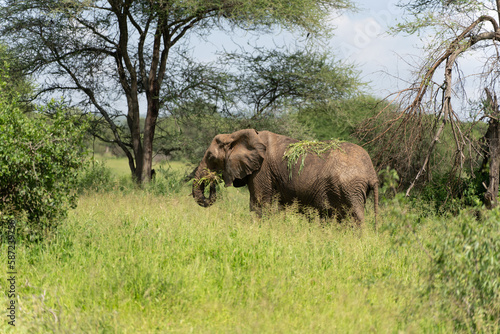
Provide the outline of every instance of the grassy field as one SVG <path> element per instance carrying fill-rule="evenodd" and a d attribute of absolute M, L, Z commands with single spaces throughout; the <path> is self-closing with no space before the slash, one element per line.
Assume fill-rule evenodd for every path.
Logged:
<path fill-rule="evenodd" d="M 435 225 L 423 222 L 418 230 L 418 238 L 401 238 L 396 229 L 375 232 L 372 227 L 373 215 L 369 204 L 367 223 L 362 231 L 334 223 L 325 224 L 315 217 L 300 215 L 292 208 L 257 219 L 248 211 L 248 190 L 229 188 L 223 190 L 221 199 L 211 208 L 200 208 L 189 195 L 190 189 L 185 185 L 172 194 L 160 195 L 150 191 L 139 190 L 87 193 L 80 198 L 79 204 L 51 239 L 37 244 L 19 245 L 16 250 L 18 276 L 17 287 L 18 299 L 17 323 L 14 331 L 4 318 L 0 325 L 0 332 L 33 333 L 201 333 L 448 333 L 454 330 L 452 321 L 425 292 L 429 255 L 420 241 L 435 238 Z M 399 208 L 383 205 L 381 209 L 381 223 L 390 226 L 404 223 L 407 208 Z M 7 305 L 6 295 L 2 295 L 2 305 Z M 1 246 L 2 254 L 6 254 L 5 244 Z"/>
<path fill-rule="evenodd" d="M 96 154 L 94 158 L 98 161 L 103 162 L 106 167 L 112 170 L 113 174 L 118 177 L 129 176 L 131 172 L 126 158 L 118 158 L 111 156 L 104 156 Z M 168 169 L 185 172 L 183 171 L 191 172 L 186 163 L 181 162 L 177 161 L 163 161 L 159 162 L 154 162 L 152 169 Z"/>

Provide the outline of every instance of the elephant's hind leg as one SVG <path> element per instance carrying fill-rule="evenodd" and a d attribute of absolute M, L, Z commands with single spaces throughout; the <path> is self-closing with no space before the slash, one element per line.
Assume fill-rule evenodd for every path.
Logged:
<path fill-rule="evenodd" d="M 364 220 L 364 210 L 363 206 L 354 206 L 352 209 L 352 215 L 356 224 L 359 226 L 360 226 L 363 224 Z"/>
<path fill-rule="evenodd" d="M 363 224 L 364 220 L 365 213 L 364 212 L 364 198 L 362 194 L 351 194 L 346 196 L 347 198 L 348 207 L 350 214 L 353 218 L 354 222 L 357 226 L 361 226 Z"/>

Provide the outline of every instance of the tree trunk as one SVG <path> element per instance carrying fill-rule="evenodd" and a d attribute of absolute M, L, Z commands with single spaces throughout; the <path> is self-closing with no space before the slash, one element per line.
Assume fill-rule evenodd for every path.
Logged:
<path fill-rule="evenodd" d="M 490 117 L 488 129 L 484 137 L 485 142 L 488 150 L 482 164 L 485 169 L 489 161 L 489 183 L 484 196 L 486 205 L 488 209 L 495 208 L 498 204 L 497 200 L 499 189 L 500 165 L 500 121 L 499 123 L 500 111 L 496 95 L 492 96 L 488 90 L 486 90 L 487 96 L 487 103 L 490 109 L 489 117 Z"/>
<path fill-rule="evenodd" d="M 135 165 L 133 160 L 129 165 L 131 170 L 132 176 L 136 182 L 137 181 L 141 180 L 142 167 L 143 163 L 143 149 L 141 141 L 140 118 L 139 105 L 137 97 L 137 89 L 138 88 L 134 87 L 135 89 L 130 96 L 127 96 L 128 109 L 127 120 L 127 124 L 131 134 L 131 140 L 135 163 Z"/>
<path fill-rule="evenodd" d="M 159 113 L 159 86 L 157 80 L 153 80 L 151 94 L 148 94 L 148 108 L 144 128 L 143 150 L 142 169 L 142 173 L 140 183 L 148 182 L 151 178 L 152 163 L 153 155 L 153 144 L 154 136 L 157 120 Z"/>

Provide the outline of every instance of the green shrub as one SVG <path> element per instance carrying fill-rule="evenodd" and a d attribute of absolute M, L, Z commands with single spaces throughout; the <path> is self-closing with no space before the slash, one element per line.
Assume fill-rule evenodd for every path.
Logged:
<path fill-rule="evenodd" d="M 421 232 L 421 230 L 432 217 L 432 212 L 430 213 L 419 205 L 415 205 L 414 201 L 410 198 L 406 197 L 404 193 L 398 193 L 387 197 L 381 196 L 381 208 L 385 214 L 382 218 L 380 225 L 379 232 L 388 234 L 390 242 L 397 247 L 404 245 L 409 245 L 417 243 L 421 246 L 421 241 L 418 236 Z"/>
<path fill-rule="evenodd" d="M 429 184 L 422 188 L 418 196 L 420 199 L 433 205 L 437 213 L 444 214 L 449 213 L 458 214 L 460 210 L 466 207 L 479 207 L 483 204 L 484 190 L 481 177 L 473 178 L 464 173 L 461 177 L 450 183 L 450 177 L 448 174 L 442 175 L 436 175 L 433 180 Z"/>
<path fill-rule="evenodd" d="M 185 173 L 178 171 L 173 170 L 169 168 L 159 168 L 155 170 L 155 176 L 153 180 L 147 185 L 147 189 L 154 194 L 161 195 L 176 194 L 180 192 L 185 186 Z"/>
<path fill-rule="evenodd" d="M 83 192 L 100 191 L 108 191 L 112 189 L 114 185 L 114 178 L 111 169 L 107 167 L 102 161 L 94 160 L 92 163 L 86 166 L 80 175 L 78 181 L 78 190 L 81 194 Z"/>
<path fill-rule="evenodd" d="M 314 139 L 321 140 L 328 140 L 332 138 L 336 138 L 352 142 L 365 142 L 358 139 L 355 135 L 361 123 L 378 113 L 385 105 L 382 101 L 374 97 L 367 95 L 357 95 L 350 98 L 332 101 L 322 104 L 314 104 L 299 111 L 296 116 L 298 122 L 311 131 Z"/>
<path fill-rule="evenodd" d="M 397 190 L 399 186 L 400 178 L 396 170 L 392 169 L 388 166 L 385 168 L 378 172 L 379 179 L 380 185 L 379 191 L 381 202 L 394 198 L 397 194 Z"/>
<path fill-rule="evenodd" d="M 437 294 L 444 308 L 451 313 L 459 328 L 471 332 L 488 332 L 492 333 L 500 331 L 500 209 L 483 212 L 483 217 L 480 221 L 474 215 L 462 213 L 455 219 L 442 219 L 442 235 L 429 246 L 433 255 L 430 268 L 430 285 L 431 291 Z"/>
<path fill-rule="evenodd" d="M 19 223 L 17 231 L 19 235 L 31 240 L 39 239 L 47 232 L 54 229 L 65 215 L 70 207 L 76 207 L 76 194 L 74 190 L 78 179 L 78 172 L 84 163 L 86 153 L 83 144 L 84 127 L 73 120 L 71 116 L 65 115 L 63 106 L 52 102 L 39 113 L 25 114 L 19 110 L 16 100 L 9 100 L 0 96 L 0 219 L 3 228 L 8 219 L 15 218 Z M 46 112 L 50 112 L 54 116 L 49 118 L 41 115 Z"/>

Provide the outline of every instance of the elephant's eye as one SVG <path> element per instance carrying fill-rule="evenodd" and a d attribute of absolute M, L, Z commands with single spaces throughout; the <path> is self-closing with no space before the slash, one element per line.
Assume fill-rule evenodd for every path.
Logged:
<path fill-rule="evenodd" d="M 207 160 L 210 162 L 214 162 L 216 159 L 212 152 L 208 152 L 207 156 Z"/>
<path fill-rule="evenodd" d="M 239 144 L 240 144 L 241 140 L 235 140 L 231 142 L 228 147 L 229 149 L 230 150 L 231 150 Z"/>
<path fill-rule="evenodd" d="M 210 169 L 214 169 L 218 168 L 219 160 L 213 153 L 209 151 L 206 158 L 207 160 L 207 167 Z"/>

